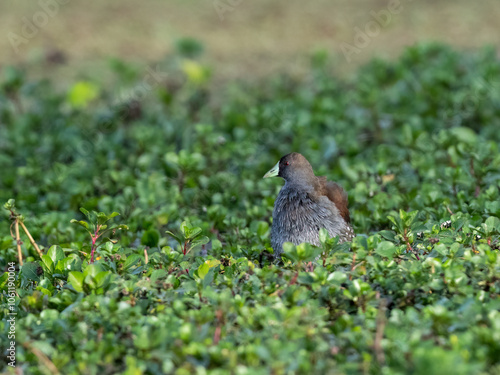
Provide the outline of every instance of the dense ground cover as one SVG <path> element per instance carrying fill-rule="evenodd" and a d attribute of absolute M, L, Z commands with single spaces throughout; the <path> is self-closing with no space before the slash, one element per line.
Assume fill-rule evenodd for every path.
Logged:
<path fill-rule="evenodd" d="M 269 373 L 388 374 L 498 374 L 500 370 L 500 259 L 499 255 L 500 217 L 499 181 L 500 173 L 500 65 L 493 50 L 463 54 L 442 46 L 426 45 L 409 48 L 396 62 L 372 61 L 351 82 L 327 75 L 325 56 L 314 55 L 307 79 L 299 83 L 283 76 L 255 85 L 234 84 L 215 99 L 205 85 L 210 76 L 198 63 L 173 56 L 167 76 L 144 85 L 144 73 L 116 61 L 117 87 L 102 87 L 90 78 L 76 83 L 65 92 L 58 91 L 48 82 L 26 81 L 21 71 L 5 68 L 0 93 L 0 201 L 12 198 L 36 241 L 45 248 L 42 260 L 24 236 L 24 265 L 19 269 L 16 246 L 9 231 L 10 210 L 4 209 L 0 223 L 0 266 L 7 272 L 9 262 L 16 262 L 16 364 L 27 373 L 86 373 L 265 374 Z M 348 247 L 325 237 L 321 249 L 304 246 L 286 248 L 283 264 L 274 264 L 270 258 L 269 225 L 274 199 L 283 182 L 261 178 L 280 156 L 291 151 L 302 152 L 318 172 L 341 183 L 350 194 L 351 214 L 358 235 Z M 104 243 L 96 249 L 96 262 L 90 266 L 91 240 L 85 222 L 101 224 L 114 212 L 121 213 L 107 224 L 124 226 L 109 233 L 116 241 Z M 2 348 L 8 348 L 8 273 L 1 276 Z M 187 43 L 181 50 L 185 56 L 196 51 L 196 43 Z M 116 95 L 126 82 L 129 88 Z"/>

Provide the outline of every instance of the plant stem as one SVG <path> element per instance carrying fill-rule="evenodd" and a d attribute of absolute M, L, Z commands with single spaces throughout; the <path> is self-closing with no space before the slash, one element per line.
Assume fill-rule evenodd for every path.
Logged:
<path fill-rule="evenodd" d="M 21 245 L 21 241 L 19 231 L 19 221 L 16 217 L 15 223 L 15 227 L 16 241 L 18 253 L 19 263 L 22 267 L 23 264 L 22 253 Z"/>
<path fill-rule="evenodd" d="M 420 258 L 415 250 L 415 252 L 413 252 L 413 249 L 409 242 L 408 235 L 407 237 L 408 230 L 406 227 L 404 230 L 404 240 L 406 244 L 407 248 L 407 251 L 411 253 L 412 251 L 416 257 L 419 262 L 420 260 Z"/>
<path fill-rule="evenodd" d="M 30 242 L 34 247 L 37 251 L 40 257 L 43 255 L 41 251 L 32 237 L 30 233 L 22 221 L 20 221 L 21 226 L 24 231 L 28 237 L 30 241 Z"/>
<path fill-rule="evenodd" d="M 94 235 L 91 236 L 92 240 L 91 254 L 91 258 L 90 263 L 94 263 L 94 255 L 96 248 L 96 242 L 99 237 L 99 235 L 100 225 L 97 225 Z"/>

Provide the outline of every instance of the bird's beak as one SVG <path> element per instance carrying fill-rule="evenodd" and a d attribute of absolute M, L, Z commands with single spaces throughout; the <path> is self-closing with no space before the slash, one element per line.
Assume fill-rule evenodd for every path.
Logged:
<path fill-rule="evenodd" d="M 278 163 L 270 170 L 263 176 L 263 178 L 274 177 L 278 176 L 279 172 L 279 160 Z"/>

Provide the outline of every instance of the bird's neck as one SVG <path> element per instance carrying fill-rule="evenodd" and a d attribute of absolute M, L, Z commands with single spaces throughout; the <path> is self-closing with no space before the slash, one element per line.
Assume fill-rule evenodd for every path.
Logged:
<path fill-rule="evenodd" d="M 298 191 L 308 193 L 310 193 L 314 191 L 316 187 L 314 183 L 311 183 L 311 181 L 299 179 L 294 179 L 292 180 L 286 180 L 283 189 L 288 190 Z"/>

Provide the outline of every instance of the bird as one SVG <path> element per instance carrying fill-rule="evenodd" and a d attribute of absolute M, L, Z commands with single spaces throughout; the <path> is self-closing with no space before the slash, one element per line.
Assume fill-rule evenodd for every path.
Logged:
<path fill-rule="evenodd" d="M 331 181 L 327 181 L 326 177 L 315 175 L 312 167 L 306 158 L 299 153 L 295 152 L 283 156 L 275 166 L 265 174 L 263 178 L 280 177 L 286 180 L 275 201 L 273 212 L 273 218 L 271 230 L 271 244 L 276 258 L 280 257 L 285 242 L 290 242 L 296 245 L 303 243 L 309 243 L 316 246 L 320 246 L 319 234 L 320 228 L 325 228 L 331 237 L 339 236 L 339 242 L 347 242 L 352 240 L 355 236 L 351 223 L 348 205 L 348 196 L 345 190 L 338 184 Z"/>

